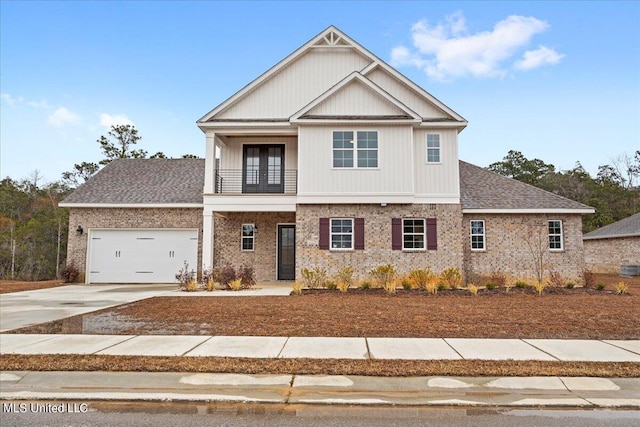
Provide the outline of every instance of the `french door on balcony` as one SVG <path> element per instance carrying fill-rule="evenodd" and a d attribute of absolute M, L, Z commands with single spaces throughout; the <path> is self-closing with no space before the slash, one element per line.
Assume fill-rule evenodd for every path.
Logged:
<path fill-rule="evenodd" d="M 284 145 L 244 145 L 243 150 L 243 178 L 242 193 L 284 193 Z"/>

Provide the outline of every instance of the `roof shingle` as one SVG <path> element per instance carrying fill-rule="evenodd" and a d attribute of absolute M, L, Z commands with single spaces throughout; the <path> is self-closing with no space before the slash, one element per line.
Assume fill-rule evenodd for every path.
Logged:
<path fill-rule="evenodd" d="M 118 159 L 111 162 L 76 190 L 62 202 L 66 204 L 143 204 L 202 203 L 203 195 L 205 159 Z"/>
<path fill-rule="evenodd" d="M 589 240 L 613 238 L 628 237 L 640 236 L 640 212 L 633 215 L 585 234 L 582 240 Z"/>
<path fill-rule="evenodd" d="M 530 185 L 498 174 L 488 170 L 460 160 L 459 164 L 461 201 L 463 209 L 521 210 L 550 209 L 591 210 L 591 207 Z"/>

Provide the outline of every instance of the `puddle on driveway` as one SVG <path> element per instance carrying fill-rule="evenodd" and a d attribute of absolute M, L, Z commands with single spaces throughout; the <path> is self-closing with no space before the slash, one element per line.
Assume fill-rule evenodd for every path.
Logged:
<path fill-rule="evenodd" d="M 176 334 L 197 335 L 211 335 L 211 325 L 207 323 L 181 323 L 177 324 L 170 322 L 162 324 L 156 322 L 146 322 L 128 315 L 120 314 L 113 310 L 106 310 L 75 316 L 5 332 L 6 333 L 33 334 L 77 334 L 100 335 L 172 335 Z"/>

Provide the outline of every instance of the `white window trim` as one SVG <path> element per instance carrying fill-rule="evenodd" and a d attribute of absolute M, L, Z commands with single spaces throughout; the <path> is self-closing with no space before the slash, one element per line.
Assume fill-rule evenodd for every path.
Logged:
<path fill-rule="evenodd" d="M 427 226 L 425 218 L 415 218 L 402 218 L 402 224 L 401 222 L 402 232 L 402 251 L 407 252 L 426 252 L 427 248 Z M 423 221 L 423 225 L 424 233 L 405 233 L 404 228 L 405 220 L 419 220 Z M 405 248 L 405 234 L 418 235 L 423 235 L 423 248 Z"/>
<path fill-rule="evenodd" d="M 331 169 L 336 170 L 380 170 L 380 133 L 378 130 L 366 129 L 361 129 L 357 130 L 351 129 L 347 129 L 339 130 L 333 129 L 331 132 L 331 142 L 333 139 L 333 132 L 353 132 L 354 138 L 352 145 L 353 157 L 353 167 L 338 167 L 334 166 L 334 150 L 347 151 L 349 149 L 339 148 L 333 148 L 333 142 L 332 141 L 331 147 L 331 154 L 330 158 L 331 164 Z M 358 132 L 376 132 L 378 137 L 378 148 L 376 149 L 378 156 L 378 167 L 358 167 L 358 160 L 357 137 Z"/>
<path fill-rule="evenodd" d="M 564 251 L 564 232 L 563 221 L 561 220 L 555 219 L 551 219 L 547 221 L 547 226 L 548 244 L 547 246 L 551 252 L 560 252 Z M 558 234 L 551 234 L 549 231 L 549 223 L 551 223 L 552 222 L 558 222 L 560 225 L 560 233 Z M 552 236 L 560 236 L 560 248 L 551 248 L 550 245 L 551 243 L 548 238 Z"/>
<path fill-rule="evenodd" d="M 354 251 L 355 237 L 355 218 L 330 218 L 329 223 L 329 251 Z M 347 248 L 333 248 L 333 235 L 347 235 L 349 234 L 351 235 L 351 247 Z M 337 221 L 339 220 L 347 220 L 351 221 L 351 233 L 335 233 L 331 230 L 333 230 L 333 221 Z"/>
<path fill-rule="evenodd" d="M 469 225 L 470 223 L 470 247 L 471 251 L 476 252 L 482 252 L 486 251 L 486 225 L 485 220 L 470 220 Z M 481 222 L 482 226 L 483 234 L 473 234 L 473 222 Z M 482 248 L 473 248 L 473 237 L 482 235 Z"/>
<path fill-rule="evenodd" d="M 245 223 L 241 225 L 241 239 L 240 244 L 241 248 L 240 248 L 242 252 L 253 252 L 255 249 L 255 224 L 247 223 Z M 243 230 L 244 231 L 244 226 L 251 226 L 252 228 L 252 232 L 251 236 L 244 236 Z M 243 243 L 245 239 L 250 239 L 252 243 L 251 245 L 251 249 L 244 249 L 244 247 Z"/>
<path fill-rule="evenodd" d="M 425 160 L 426 164 L 433 165 L 443 164 L 442 163 L 442 134 L 437 132 L 427 132 L 425 135 L 424 145 L 425 147 Z M 439 144 L 438 148 L 439 156 L 439 161 L 435 162 L 429 161 L 428 156 L 429 151 L 428 142 L 428 136 L 431 135 L 438 135 L 438 140 Z"/>

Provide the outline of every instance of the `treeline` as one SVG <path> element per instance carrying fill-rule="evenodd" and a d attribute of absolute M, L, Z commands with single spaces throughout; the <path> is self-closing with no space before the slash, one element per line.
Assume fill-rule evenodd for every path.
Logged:
<path fill-rule="evenodd" d="M 573 169 L 562 171 L 556 171 L 555 165 L 546 163 L 539 159 L 527 159 L 521 152 L 511 151 L 504 157 L 502 161 L 491 164 L 488 169 L 501 174 L 524 182 L 595 208 L 595 213 L 583 216 L 583 229 L 585 233 L 625 218 L 640 211 L 640 149 L 632 155 L 623 154 L 612 160 L 610 164 L 599 166 L 597 175 L 593 178 L 578 161 Z"/>
<path fill-rule="evenodd" d="M 60 269 L 66 263 L 66 256 L 68 225 L 68 209 L 58 208 L 58 203 L 70 193 L 70 188 L 60 182 L 41 184 L 41 178 L 36 170 L 29 178 L 17 181 L 8 177 L 0 181 L 0 278 L 5 279 L 15 278 L 25 280 L 44 280 L 57 277 Z"/>

